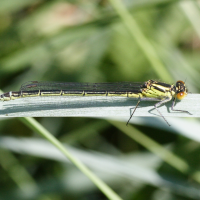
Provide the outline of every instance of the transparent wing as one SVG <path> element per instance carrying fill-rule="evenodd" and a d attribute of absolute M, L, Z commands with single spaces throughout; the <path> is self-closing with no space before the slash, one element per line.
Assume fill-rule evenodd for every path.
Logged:
<path fill-rule="evenodd" d="M 127 92 L 125 91 L 139 92 L 142 87 L 142 85 L 145 83 L 139 82 L 126 82 L 106 83 L 87 83 L 67 82 L 45 82 L 31 81 L 23 84 L 22 85 L 20 90 L 22 91 L 26 91 L 45 90 L 64 90 L 75 91 L 79 90 L 98 91 L 122 91 Z"/>

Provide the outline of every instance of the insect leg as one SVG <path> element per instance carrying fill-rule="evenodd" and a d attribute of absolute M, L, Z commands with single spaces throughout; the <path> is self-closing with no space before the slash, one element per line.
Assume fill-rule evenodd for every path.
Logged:
<path fill-rule="evenodd" d="M 189 111 L 182 110 L 178 110 L 174 109 L 175 103 L 176 98 L 174 96 L 172 103 L 171 110 L 174 111 L 184 112 L 189 114 L 192 115 Z"/>
<path fill-rule="evenodd" d="M 166 98 L 159 102 L 154 105 L 155 108 L 160 115 L 165 121 L 167 123 L 170 127 L 170 125 L 165 118 L 161 113 L 158 108 L 160 106 L 165 103 L 166 103 L 172 99 L 170 97 L 166 97 Z"/>
<path fill-rule="evenodd" d="M 131 115 L 129 119 L 126 124 L 127 127 L 129 123 L 129 122 L 131 119 L 139 104 L 141 100 L 140 96 L 138 99 L 138 101 L 134 109 L 134 110 Z"/>

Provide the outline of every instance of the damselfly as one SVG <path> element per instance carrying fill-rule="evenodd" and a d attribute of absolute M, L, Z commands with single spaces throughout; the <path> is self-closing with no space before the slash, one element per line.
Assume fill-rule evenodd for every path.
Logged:
<path fill-rule="evenodd" d="M 109 97 L 116 96 L 139 99 L 127 123 L 127 126 L 138 106 L 141 101 L 159 101 L 154 106 L 160 115 L 166 122 L 169 126 L 169 124 L 159 110 L 158 107 L 172 100 L 171 110 L 175 111 L 184 112 L 190 114 L 188 111 L 182 110 L 175 110 L 174 107 L 176 99 L 180 100 L 184 98 L 187 94 L 187 90 L 183 81 L 177 81 L 175 85 L 172 85 L 152 80 L 148 80 L 148 81 L 141 83 L 128 82 L 106 83 L 89 83 L 57 82 L 43 82 L 33 81 L 25 83 L 21 86 L 20 91 L 16 92 L 12 92 L 12 91 L 5 93 L 0 96 L 0 100 L 5 101 L 13 100 L 19 98 L 41 96 L 107 96 Z"/>

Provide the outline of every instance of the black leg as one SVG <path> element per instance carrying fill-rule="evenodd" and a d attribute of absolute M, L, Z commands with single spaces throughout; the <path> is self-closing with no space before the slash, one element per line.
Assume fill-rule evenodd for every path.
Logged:
<path fill-rule="evenodd" d="M 136 104 L 136 108 L 135 106 L 134 110 L 126 124 L 127 127 L 129 123 L 129 122 L 131 119 L 139 104 L 141 100 L 141 98 L 139 96 L 138 103 Z"/>
<path fill-rule="evenodd" d="M 169 126 L 170 126 L 170 125 L 165 118 L 161 113 L 158 108 L 160 106 L 165 103 L 166 103 L 172 99 L 170 97 L 166 97 L 165 99 L 155 104 L 154 106 L 157 111 L 160 115 L 165 121 Z"/>

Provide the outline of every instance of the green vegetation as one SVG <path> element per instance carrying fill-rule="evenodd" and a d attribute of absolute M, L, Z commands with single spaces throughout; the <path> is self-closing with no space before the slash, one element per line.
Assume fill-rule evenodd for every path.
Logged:
<path fill-rule="evenodd" d="M 9 0 L 0 0 L 0 88 L 4 91 L 18 91 L 22 83 L 34 80 L 76 82 L 112 82 L 127 81 L 140 82 L 153 79 L 172 84 L 179 80 L 185 81 L 190 92 L 195 93 L 199 91 L 200 61 L 200 31 L 199 27 L 200 13 L 200 4 L 195 1 L 149 0 L 122 1 L 118 0 L 82 1 Z M 199 160 L 200 142 L 199 134 L 200 126 L 198 121 L 173 118 L 168 118 L 173 127 L 169 127 L 158 118 L 135 118 L 135 124 L 126 128 L 125 123 L 103 119 L 83 118 L 37 118 L 38 124 L 33 118 L 11 118 L 1 119 L 0 126 L 0 199 L 33 200 L 72 200 L 113 199 L 138 200 L 199 199 L 199 185 L 200 181 Z M 53 145 L 48 143 L 48 139 L 64 154 L 60 155 Z M 65 150 L 59 141 L 68 146 Z M 72 163 L 67 162 L 67 157 Z"/>

